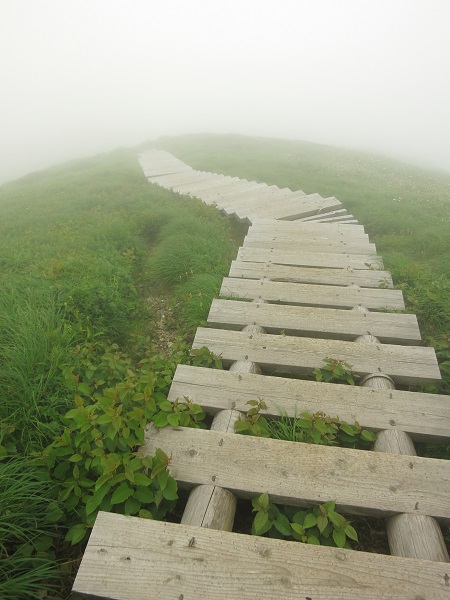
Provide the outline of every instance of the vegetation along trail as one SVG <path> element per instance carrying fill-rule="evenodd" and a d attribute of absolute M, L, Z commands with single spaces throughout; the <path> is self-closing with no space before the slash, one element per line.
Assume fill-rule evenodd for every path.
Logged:
<path fill-rule="evenodd" d="M 141 444 L 145 421 L 175 422 L 165 403 L 177 363 L 215 367 L 216 357 L 200 349 L 189 354 L 195 329 L 206 324 L 212 298 L 219 296 L 220 287 L 247 229 L 222 216 L 213 207 L 148 184 L 137 162 L 138 152 L 156 146 L 167 150 L 195 168 L 336 197 L 364 224 L 399 289 L 404 291 L 407 311 L 417 314 L 422 335 L 436 350 L 444 379 L 443 386 L 425 385 L 422 391 L 448 393 L 450 369 L 450 251 L 450 176 L 410 167 L 384 158 L 299 142 L 255 139 L 236 136 L 184 136 L 65 164 L 0 187 L 0 389 L 2 401 L 0 407 L 0 598 L 66 598 L 98 509 L 175 521 L 179 520 L 187 496 L 172 483 L 167 470 L 168 456 L 158 455 L 147 464 L 137 462 L 134 450 Z M 450 448 L 444 444 L 424 443 L 419 451 L 425 456 L 450 457 Z M 206 416 L 191 406 L 188 419 L 194 424 L 201 424 Z M 141 471 L 145 466 L 154 475 L 144 478 Z"/>

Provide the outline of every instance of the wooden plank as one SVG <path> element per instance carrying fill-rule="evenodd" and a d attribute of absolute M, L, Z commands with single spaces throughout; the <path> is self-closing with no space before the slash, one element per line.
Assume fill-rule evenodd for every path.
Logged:
<path fill-rule="evenodd" d="M 215 189 L 233 186 L 240 184 L 232 178 L 221 175 L 212 174 L 214 175 L 209 179 L 197 182 L 188 183 L 179 185 L 174 188 L 176 192 L 177 191 L 181 193 L 193 195 L 205 189 Z"/>
<path fill-rule="evenodd" d="M 213 415 L 220 411 L 234 409 L 245 413 L 249 408 L 247 401 L 258 399 L 263 400 L 267 405 L 267 410 L 263 413 L 276 417 L 285 414 L 291 417 L 297 416 L 304 411 L 314 413 L 320 411 L 326 414 L 351 423 L 358 421 L 361 426 L 374 430 L 399 430 L 407 433 L 416 441 L 444 441 L 450 438 L 450 396 L 394 390 L 376 389 L 332 383 L 328 384 L 319 382 L 276 377 L 265 377 L 253 374 L 240 374 L 226 371 L 183 365 L 178 365 L 173 380 L 168 397 L 172 401 L 186 396 L 202 406 L 207 413 Z"/>
<path fill-rule="evenodd" d="M 312 217 L 306 217 L 300 220 L 304 221 L 316 220 L 320 219 L 325 216 L 331 217 L 335 216 L 339 216 L 348 215 L 348 211 L 344 208 L 340 208 L 340 209 L 333 211 L 332 211 L 326 215 L 319 215 L 321 214 L 310 216 Z"/>
<path fill-rule="evenodd" d="M 364 237 L 366 237 L 362 224 L 350 229 L 339 224 L 328 224 L 322 225 L 315 222 L 309 222 L 297 221 L 293 222 L 287 221 L 276 221 L 272 219 L 256 219 L 252 226 L 253 230 L 266 231 L 270 233 L 279 232 L 293 232 L 300 231 L 315 230 L 323 233 L 332 231 L 337 232 L 341 231 L 347 235 L 351 235 L 356 236 L 358 232 Z"/>
<path fill-rule="evenodd" d="M 371 334 L 379 338 L 382 343 L 391 343 L 412 345 L 421 343 L 421 337 L 416 316 L 412 314 L 399 314 L 375 312 L 365 313 L 355 311 L 324 308 L 312 308 L 308 306 L 298 306 L 213 299 L 208 317 L 208 325 L 217 328 L 240 330 L 248 324 L 260 325 L 269 333 L 311 337 L 338 339 L 353 341 L 359 335 Z"/>
<path fill-rule="evenodd" d="M 442 379 L 433 347 L 402 346 L 386 344 L 369 344 L 336 340 L 303 338 L 264 334 L 254 334 L 246 332 L 215 329 L 199 328 L 194 339 L 193 348 L 208 347 L 211 351 L 220 356 L 225 366 L 229 366 L 232 362 L 247 360 L 259 364 L 263 372 L 272 374 L 283 373 L 300 374 L 309 373 L 315 368 L 322 367 L 324 359 L 328 357 L 343 360 L 351 365 L 354 371 L 361 376 L 380 372 L 390 376 L 397 383 L 437 383 Z"/>
<path fill-rule="evenodd" d="M 215 200 L 224 199 L 229 197 L 233 197 L 239 195 L 243 195 L 253 190 L 260 189 L 267 189 L 267 184 L 263 183 L 259 183 L 254 181 L 240 180 L 238 184 L 234 187 L 218 190 L 210 190 L 206 189 L 201 192 L 201 199 L 205 201 L 208 200 Z"/>
<path fill-rule="evenodd" d="M 251 232 L 244 238 L 243 247 L 253 247 L 286 251 L 297 249 L 308 251 L 331 252 L 347 254 L 376 254 L 376 249 L 375 244 L 362 240 L 349 241 L 345 240 L 328 240 L 308 238 L 302 239 L 300 237 L 296 239 L 279 239 L 275 238 L 267 239 L 260 235 L 254 236 Z"/>
<path fill-rule="evenodd" d="M 267 218 L 293 220 L 306 216 L 333 209 L 342 204 L 334 197 L 328 198 L 312 198 L 309 196 L 306 198 L 292 199 L 285 205 L 276 205 L 262 209 L 259 211 L 255 211 L 249 214 L 249 218 Z"/>
<path fill-rule="evenodd" d="M 361 255 L 339 254 L 299 251 L 284 251 L 249 248 L 241 247 L 238 252 L 238 259 L 243 261 L 260 262 L 272 262 L 278 264 L 302 266 L 334 268 L 375 269 L 383 268 L 382 261 L 380 257 L 373 255 Z"/>
<path fill-rule="evenodd" d="M 73 591 L 92 598 L 111 598 L 118 600 L 231 600 L 390 600 L 441 600 L 449 597 L 447 582 L 448 564 L 380 555 L 278 540 L 124 516 L 112 513 L 99 512 L 74 584 Z"/>
<path fill-rule="evenodd" d="M 265 279 L 257 280 L 234 278 L 224 278 L 220 292 L 221 296 L 236 299 L 248 299 L 265 300 L 269 302 L 279 302 L 287 304 L 347 309 L 360 305 L 364 306 L 370 310 L 380 310 L 387 309 L 404 310 L 403 296 L 401 290 L 397 290 L 377 288 L 357 288 L 345 286 L 317 285 L 272 281 Z"/>
<path fill-rule="evenodd" d="M 173 457 L 168 469 L 182 487 L 213 483 L 229 490 L 239 497 L 249 498 L 267 491 L 273 502 L 296 506 L 335 500 L 337 509 L 345 513 L 386 517 L 396 513 L 423 514 L 450 522 L 450 472 L 448 461 L 310 444 L 180 427 L 158 429 L 148 426 L 142 450 L 147 455 L 154 455 L 156 449 L 160 448 Z"/>
<path fill-rule="evenodd" d="M 357 285 L 361 287 L 376 288 L 380 287 L 387 288 L 392 288 L 393 284 L 390 272 L 374 270 L 338 269 L 316 268 L 280 265 L 270 263 L 256 262 L 232 261 L 230 268 L 229 276 L 237 278 L 256 279 L 266 278 L 270 280 L 294 283 L 304 283 L 347 286 L 348 285 Z"/>
<path fill-rule="evenodd" d="M 166 152 L 157 150 L 153 151 L 148 151 L 141 154 L 138 159 L 145 175 L 145 176 L 150 177 L 156 175 L 160 175 L 185 171 L 192 170 L 192 168 L 178 159 Z"/>
<path fill-rule="evenodd" d="M 322 231 L 316 227 L 310 227 L 308 223 L 303 227 L 299 227 L 293 231 L 280 231 L 275 226 L 273 231 L 265 229 L 261 229 L 257 226 L 253 225 L 249 228 L 246 238 L 260 240 L 274 240 L 287 242 L 291 241 L 314 240 L 328 242 L 344 242 L 354 244 L 361 244 L 370 243 L 368 235 L 358 233 L 354 236 L 350 227 L 345 230 L 342 227 L 338 228 L 329 227 L 329 225 Z"/>
<path fill-rule="evenodd" d="M 275 197 L 285 197 L 286 193 L 285 191 L 281 190 L 276 186 L 268 186 L 264 187 L 261 187 L 251 190 L 243 196 L 244 195 L 234 196 L 230 196 L 221 200 L 221 206 L 226 210 L 241 206 L 244 201 L 248 205 L 258 205 L 263 203 L 269 201 Z"/>

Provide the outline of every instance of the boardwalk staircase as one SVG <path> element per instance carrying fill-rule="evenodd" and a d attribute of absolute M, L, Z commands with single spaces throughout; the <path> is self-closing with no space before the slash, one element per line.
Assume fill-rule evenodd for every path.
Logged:
<path fill-rule="evenodd" d="M 450 599 L 450 565 L 440 525 L 450 521 L 450 470 L 448 461 L 417 457 L 414 445 L 416 441 L 444 441 L 450 437 L 450 406 L 449 397 L 395 389 L 399 385 L 440 381 L 440 374 L 433 348 L 423 347 L 416 317 L 405 313 L 402 292 L 395 289 L 364 229 L 338 200 L 193 169 L 164 151 L 146 151 L 139 159 L 149 182 L 198 199 L 250 224 L 247 236 L 222 285 L 221 298 L 213 300 L 206 328 L 198 328 L 192 347 L 207 347 L 222 358 L 226 371 L 178 365 L 170 392 L 169 401 L 188 396 L 214 417 L 211 430 L 148 427 L 143 451 L 152 455 L 158 447 L 173 455 L 170 470 L 180 486 L 191 490 L 181 524 L 159 522 L 99 512 L 73 589 L 87 597 L 119 599 L 208 600 L 278 599 L 283 600 Z M 341 513 L 385 518 L 391 555 L 382 555 L 232 533 L 237 499 L 254 497 L 266 491 L 274 503 L 308 507 L 333 499 Z M 234 434 L 234 424 L 249 400 L 262 399 L 267 405 L 266 413 L 274 417 L 320 411 L 378 432 L 373 451 L 305 444 Z M 313 382 L 292 377 L 322 367 L 325 357 L 342 358 L 361 377 L 359 386 Z"/>

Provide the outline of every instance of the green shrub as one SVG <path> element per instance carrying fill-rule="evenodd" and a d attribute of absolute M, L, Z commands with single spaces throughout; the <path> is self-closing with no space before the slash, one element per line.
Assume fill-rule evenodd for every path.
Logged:
<path fill-rule="evenodd" d="M 256 514 L 252 526 L 252 534 L 257 535 L 267 534 L 271 537 L 284 539 L 288 538 L 305 543 L 316 545 L 336 546 L 342 548 L 351 548 L 350 540 L 358 541 L 357 533 L 348 520 L 335 510 L 335 501 L 330 501 L 310 509 L 300 511 L 295 508 L 283 506 L 279 507 L 271 503 L 268 494 L 264 493 L 257 497 L 252 499 L 253 510 Z"/>

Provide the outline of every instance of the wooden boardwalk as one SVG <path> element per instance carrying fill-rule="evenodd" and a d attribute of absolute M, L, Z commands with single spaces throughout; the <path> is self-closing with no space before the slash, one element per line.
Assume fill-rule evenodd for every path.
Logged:
<path fill-rule="evenodd" d="M 168 396 L 171 401 L 188 396 L 214 418 L 211 430 L 147 427 L 143 451 L 152 455 L 158 446 L 172 455 L 170 470 L 180 486 L 192 490 L 180 524 L 156 522 L 99 512 L 73 590 L 91 598 L 205 600 L 233 599 L 325 600 L 450 599 L 450 567 L 440 525 L 450 523 L 450 469 L 448 461 L 416 457 L 414 441 L 447 441 L 450 437 L 450 404 L 449 397 L 394 389 L 398 386 L 441 380 L 434 349 L 423 347 L 416 317 L 404 312 L 402 292 L 393 289 L 392 280 L 364 230 L 337 200 L 213 173 L 198 172 L 166 152 L 154 150 L 141 155 L 140 162 L 150 182 L 196 198 L 250 224 L 249 231 L 210 310 L 207 328 L 199 328 L 192 347 L 206 346 L 222 358 L 226 371 L 179 365 Z M 253 497 L 267 491 L 272 501 L 302 507 L 335 499 L 338 509 L 348 515 L 376 516 L 385 519 L 391 555 L 387 556 L 232 533 L 237 499 Z M 233 423 L 255 398 L 268 404 L 264 412 L 273 417 L 319 411 L 379 432 L 372 452 L 236 435 Z M 359 387 L 322 383 L 285 377 L 290 374 L 308 374 L 328 357 L 346 360 L 361 378 Z"/>

